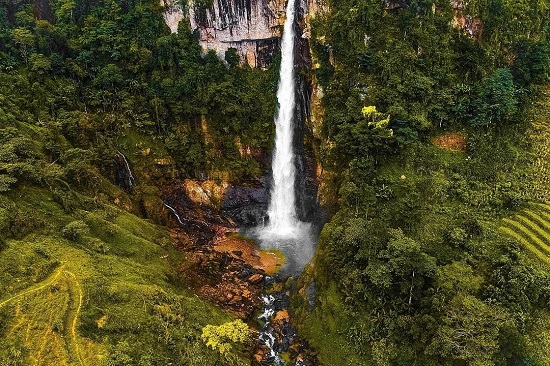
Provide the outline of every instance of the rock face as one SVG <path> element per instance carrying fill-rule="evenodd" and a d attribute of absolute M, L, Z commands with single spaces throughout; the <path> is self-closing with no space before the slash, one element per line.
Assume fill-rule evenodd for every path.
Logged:
<path fill-rule="evenodd" d="M 232 48 L 236 49 L 242 63 L 246 62 L 250 67 L 265 67 L 271 64 L 278 49 L 284 21 L 286 0 L 212 0 L 211 5 L 204 5 L 204 1 L 200 3 L 196 1 L 188 6 L 188 12 L 184 11 L 181 5 L 175 0 L 161 0 L 161 4 L 164 8 L 164 17 L 167 24 L 173 33 L 177 32 L 178 26 L 181 21 L 188 17 L 191 29 L 198 29 L 203 50 L 215 50 L 219 57 L 223 59 L 226 51 Z M 301 10 L 297 12 L 305 18 L 326 8 L 325 0 L 301 0 L 296 4 Z M 307 29 L 303 29 L 304 37 L 307 37 Z"/>
<path fill-rule="evenodd" d="M 161 0 L 160 5 L 164 8 L 163 15 L 165 22 L 170 29 L 172 33 L 177 33 L 178 29 L 179 23 L 187 17 L 182 7 L 176 2 L 172 0 Z"/>
<path fill-rule="evenodd" d="M 271 62 L 279 44 L 279 40 L 285 12 L 285 1 L 281 0 L 214 0 L 211 7 L 195 5 L 190 7 L 190 16 L 191 28 L 199 30 L 201 43 L 204 49 L 214 49 L 222 59 L 229 48 L 235 48 L 240 57 L 253 67 L 265 67 Z"/>
<path fill-rule="evenodd" d="M 454 16 L 452 24 L 456 29 L 460 29 L 466 33 L 470 38 L 477 39 L 481 37 L 483 30 L 483 23 L 480 18 L 470 16 L 467 12 L 467 3 L 463 0 L 451 0 L 451 5 L 454 11 Z"/>
<path fill-rule="evenodd" d="M 229 188 L 222 203 L 222 208 L 223 212 L 233 219 L 238 225 L 246 227 L 252 227 L 263 224 L 265 220 L 269 198 L 267 189 L 264 183 L 260 181 L 256 184 L 251 186 L 236 186 Z"/>

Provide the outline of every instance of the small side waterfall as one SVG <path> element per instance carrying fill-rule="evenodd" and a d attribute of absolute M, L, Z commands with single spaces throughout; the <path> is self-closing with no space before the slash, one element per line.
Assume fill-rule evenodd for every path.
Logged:
<path fill-rule="evenodd" d="M 163 203 L 165 207 L 167 207 L 174 215 L 180 224 L 180 225 L 184 225 L 184 224 L 181 219 L 180 215 L 177 213 L 176 209 L 169 205 L 165 203 Z"/>
<path fill-rule="evenodd" d="M 127 176 L 127 184 L 130 189 L 134 188 L 136 186 L 135 179 L 133 176 L 129 163 L 126 157 L 121 151 L 117 150 L 117 154 L 121 157 L 125 165 L 126 172 Z"/>

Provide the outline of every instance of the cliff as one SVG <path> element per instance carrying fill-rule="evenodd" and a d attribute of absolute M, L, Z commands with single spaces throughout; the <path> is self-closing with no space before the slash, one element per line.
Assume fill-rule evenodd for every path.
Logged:
<path fill-rule="evenodd" d="M 214 50 L 222 59 L 228 49 L 235 48 L 242 61 L 252 67 L 265 67 L 271 64 L 278 48 L 284 22 L 286 1 L 282 0 L 213 0 L 210 6 L 196 3 L 190 5 L 186 12 L 175 1 L 161 0 L 161 6 L 165 7 L 164 16 L 165 20 L 172 32 L 177 32 L 178 23 L 187 18 L 192 29 L 198 29 L 200 34 L 200 43 L 204 50 Z M 300 9 L 299 14 L 304 18 L 309 18 L 312 14 L 325 8 L 324 0 L 301 0 L 297 5 Z M 303 37 L 307 37 L 308 32 L 304 30 Z"/>

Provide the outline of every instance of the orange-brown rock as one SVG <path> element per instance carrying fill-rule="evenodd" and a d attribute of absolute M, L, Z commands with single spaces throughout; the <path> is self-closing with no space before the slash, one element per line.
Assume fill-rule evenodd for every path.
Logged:
<path fill-rule="evenodd" d="M 470 16 L 468 13 L 467 5 L 464 0 L 451 0 L 451 5 L 454 11 L 454 16 L 452 24 L 455 29 L 460 29 L 470 36 L 471 38 L 478 39 L 481 37 L 484 27 L 483 23 L 480 18 Z"/>
<path fill-rule="evenodd" d="M 259 283 L 263 280 L 264 276 L 260 274 L 254 274 L 248 278 L 248 282 L 255 284 Z"/>
<path fill-rule="evenodd" d="M 284 265 L 285 261 L 284 256 L 280 252 L 271 250 L 267 251 L 258 249 L 254 241 L 232 233 L 228 233 L 219 237 L 215 240 L 214 249 L 219 252 L 226 253 L 237 258 L 241 258 L 248 264 L 255 269 L 262 271 L 268 274 L 275 274 Z"/>

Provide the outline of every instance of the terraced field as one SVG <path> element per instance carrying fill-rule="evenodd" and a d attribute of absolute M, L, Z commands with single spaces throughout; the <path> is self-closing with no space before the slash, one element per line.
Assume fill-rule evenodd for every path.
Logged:
<path fill-rule="evenodd" d="M 532 163 L 529 180 L 526 186 L 529 197 L 538 201 L 550 203 L 550 86 L 544 86 L 540 92 L 540 96 L 532 107 L 530 116 L 531 128 L 529 134 L 529 140 L 532 146 L 531 150 L 534 158 Z"/>
<path fill-rule="evenodd" d="M 532 203 L 529 209 L 525 210 L 521 213 L 512 218 L 507 218 L 503 219 L 503 225 L 499 228 L 501 232 L 515 239 L 519 242 L 540 259 L 545 262 L 550 264 L 550 205 L 539 203 Z"/>

